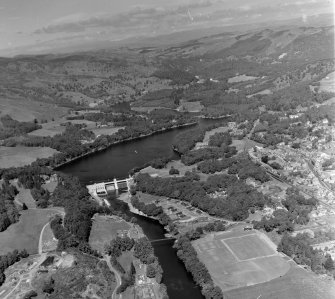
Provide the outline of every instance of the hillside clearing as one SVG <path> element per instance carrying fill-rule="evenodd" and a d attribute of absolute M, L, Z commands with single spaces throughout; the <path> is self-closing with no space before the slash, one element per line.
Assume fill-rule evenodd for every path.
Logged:
<path fill-rule="evenodd" d="M 0 255 L 14 250 L 15 249 L 21 250 L 25 249 L 31 254 L 36 254 L 38 251 L 38 246 L 40 234 L 43 227 L 49 220 L 53 215 L 61 213 L 62 209 L 58 208 L 52 209 L 34 209 L 22 211 L 19 222 L 13 224 L 5 231 L 0 233 Z"/>
<path fill-rule="evenodd" d="M 20 167 L 31 164 L 33 162 L 38 158 L 46 158 L 50 157 L 58 151 L 48 147 L 8 147 L 0 146 L 0 168 Z"/>

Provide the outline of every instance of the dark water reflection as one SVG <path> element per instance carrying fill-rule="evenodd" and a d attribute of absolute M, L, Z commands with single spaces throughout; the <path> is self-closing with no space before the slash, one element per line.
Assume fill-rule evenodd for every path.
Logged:
<path fill-rule="evenodd" d="M 88 184 L 93 182 L 104 181 L 115 178 L 123 178 L 128 176 L 130 170 L 143 165 L 154 158 L 170 156 L 178 157 L 172 150 L 172 146 L 174 138 L 180 132 L 192 129 L 195 127 L 187 127 L 173 130 L 141 139 L 113 146 L 102 152 L 98 153 L 64 166 L 59 170 L 64 173 L 73 175 L 78 177 L 83 184 Z M 168 294 L 171 299 L 203 299 L 200 288 L 195 285 L 190 274 L 186 270 L 182 262 L 178 259 L 175 249 L 172 248 L 173 240 L 166 240 L 153 243 L 154 250 L 164 271 L 163 277 L 163 281 L 166 285 L 168 290 Z M 130 216 L 135 217 L 146 235 L 151 240 L 164 239 L 164 228 L 156 221 L 128 212 Z M 199 129 L 218 120 L 200 120 L 198 127 Z"/>

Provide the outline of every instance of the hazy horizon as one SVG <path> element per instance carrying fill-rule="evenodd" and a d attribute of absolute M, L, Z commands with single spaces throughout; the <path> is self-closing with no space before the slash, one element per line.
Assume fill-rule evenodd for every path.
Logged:
<path fill-rule="evenodd" d="M 11 56 L 19 54 L 56 53 L 79 48 L 85 50 L 86 45 L 89 49 L 99 49 L 102 45 L 121 40 L 142 37 L 150 37 L 184 31 L 203 29 L 212 27 L 221 28 L 243 24 L 266 23 L 271 24 L 272 20 L 280 21 L 300 18 L 302 23 L 307 23 L 307 17 L 333 13 L 334 1 L 324 0 L 290 1 L 279 1 L 257 0 L 253 1 L 239 0 L 235 1 L 221 0 L 195 1 L 171 0 L 167 2 L 160 0 L 143 0 L 139 2 L 134 0 L 115 1 L 103 0 L 61 0 L 57 1 L 45 0 L 32 0 L 28 1 L 14 0 L 0 0 L 0 56 Z"/>

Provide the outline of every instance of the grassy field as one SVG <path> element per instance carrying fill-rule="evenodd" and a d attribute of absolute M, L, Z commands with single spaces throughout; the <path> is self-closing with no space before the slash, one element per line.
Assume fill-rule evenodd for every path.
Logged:
<path fill-rule="evenodd" d="M 191 170 L 195 167 L 194 165 L 188 166 L 184 165 L 180 160 L 175 160 L 177 161 L 172 161 L 168 163 L 167 164 L 164 168 L 160 169 L 157 169 L 150 166 L 142 169 L 141 168 L 140 173 L 148 173 L 149 175 L 163 177 L 183 176 L 184 176 L 186 171 L 193 171 Z M 170 171 L 171 167 L 175 167 L 174 168 L 179 170 L 180 174 L 178 175 L 170 175 L 169 173 L 169 169 Z"/>
<path fill-rule="evenodd" d="M 130 270 L 131 266 L 131 264 L 134 259 L 133 253 L 129 251 L 125 252 L 123 252 L 121 256 L 117 259 L 123 268 L 126 272 Z"/>
<path fill-rule="evenodd" d="M 40 102 L 24 99 L 11 99 L 0 97 L 0 116 L 8 114 L 14 119 L 20 121 L 32 121 L 36 118 L 38 120 L 46 120 L 50 121 L 52 118 L 57 119 L 67 114 L 68 109 L 63 107 L 59 107 L 55 105 L 42 102 Z"/>
<path fill-rule="evenodd" d="M 212 234 L 198 240 L 193 243 L 201 261 L 205 264 L 212 276 L 213 280 L 223 291 L 261 283 L 268 281 L 285 274 L 289 270 L 290 266 L 276 251 L 275 247 L 263 234 L 253 231 L 235 231 L 231 232 L 225 232 L 217 234 Z"/>
<path fill-rule="evenodd" d="M 57 151 L 53 149 L 46 147 L 8 147 L 0 146 L 0 162 L 1 168 L 19 167 L 30 164 L 38 158 L 46 158 L 51 156 L 55 153 L 57 153 Z"/>
<path fill-rule="evenodd" d="M 179 111 L 196 112 L 200 112 L 204 107 L 201 103 L 200 101 L 188 102 L 184 101 L 186 100 L 181 100 L 180 102 L 180 106 L 176 109 Z"/>
<path fill-rule="evenodd" d="M 93 249 L 103 252 L 104 244 L 108 242 L 117 236 L 118 231 L 127 230 L 132 226 L 123 220 L 118 219 L 110 217 L 99 215 L 95 215 L 93 219 L 93 224 L 92 229 L 90 235 L 89 242 Z"/>
<path fill-rule="evenodd" d="M 28 135 L 45 137 L 49 136 L 53 137 L 57 134 L 62 134 L 65 130 L 65 126 L 61 124 L 64 124 L 68 122 L 69 122 L 73 124 L 84 124 L 86 125 L 86 129 L 91 130 L 96 135 L 100 135 L 104 134 L 107 135 L 111 135 L 115 133 L 123 127 L 105 127 L 101 128 L 97 127 L 95 122 L 90 121 L 86 120 L 66 120 L 65 118 L 61 118 L 61 119 L 54 121 L 42 124 L 42 128 L 29 133 Z"/>
<path fill-rule="evenodd" d="M 251 286 L 231 290 L 224 293 L 224 298 L 229 299 L 260 299 L 264 298 L 269 299 L 334 299 L 335 287 L 334 281 L 327 280 L 322 279 L 315 274 L 307 271 L 297 266 L 291 261 L 290 263 L 291 269 L 284 275 L 267 282 Z"/>
<path fill-rule="evenodd" d="M 36 203 L 31 194 L 31 193 L 30 189 L 27 189 L 22 187 L 18 187 L 19 193 L 16 195 L 15 200 L 22 204 L 25 203 L 28 208 L 29 209 L 36 208 Z"/>
<path fill-rule="evenodd" d="M 117 132 L 124 127 L 111 127 L 109 128 L 97 128 L 91 129 L 96 136 L 101 135 L 112 135 Z"/>
<path fill-rule="evenodd" d="M 51 229 L 50 224 L 48 224 L 45 228 L 43 232 L 42 239 L 42 252 L 47 252 L 56 250 L 57 248 L 58 241 L 54 237 L 54 235 Z"/>
<path fill-rule="evenodd" d="M 29 133 L 28 135 L 36 136 L 40 136 L 44 137 L 49 136 L 55 136 L 56 134 L 60 134 L 64 132 L 65 130 L 65 125 L 61 125 L 69 122 L 73 124 L 85 124 L 89 130 L 96 127 L 95 122 L 84 120 L 66 120 L 66 118 L 62 118 L 57 120 L 42 124 L 42 129 L 39 129 Z"/>
<path fill-rule="evenodd" d="M 324 78 L 320 81 L 320 87 L 319 91 L 322 92 L 335 92 L 335 72 L 333 72 L 329 74 Z"/>
<path fill-rule="evenodd" d="M 30 189 L 27 189 L 23 187 L 19 187 L 18 184 L 18 180 L 17 179 L 10 181 L 10 183 L 17 188 L 19 192 L 16 196 L 15 198 L 15 202 L 21 206 L 24 202 L 28 208 L 29 209 L 36 208 L 36 203 L 31 194 L 31 193 Z"/>
<path fill-rule="evenodd" d="M 206 132 L 204 138 L 202 142 L 197 142 L 195 146 L 195 149 L 200 149 L 198 148 L 206 147 L 208 146 L 209 138 L 213 135 L 217 133 L 223 133 L 228 131 L 228 127 L 219 127 L 212 130 Z"/>
<path fill-rule="evenodd" d="M 231 249 L 238 258 L 241 261 L 259 257 L 276 254 L 274 250 L 268 246 L 265 245 L 263 240 L 262 242 L 257 234 L 251 234 L 246 236 L 228 238 L 221 240 L 227 246 Z M 248 246 L 244 245 L 248 244 Z"/>
<path fill-rule="evenodd" d="M 22 211 L 19 222 L 13 224 L 5 231 L 0 233 L 0 255 L 16 249 L 20 250 L 25 249 L 31 254 L 37 253 L 40 234 L 43 227 L 49 220 L 52 216 L 58 213 L 56 209 L 55 210 L 45 209 L 33 209 L 29 210 Z"/>

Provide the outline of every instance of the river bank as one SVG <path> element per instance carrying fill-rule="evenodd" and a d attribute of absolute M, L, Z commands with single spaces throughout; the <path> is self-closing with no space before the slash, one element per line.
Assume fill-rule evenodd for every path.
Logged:
<path fill-rule="evenodd" d="M 145 164 L 154 159 L 171 156 L 175 159 L 181 159 L 172 149 L 172 145 L 177 135 L 192 129 L 185 127 L 185 128 L 165 130 L 162 134 L 151 134 L 151 136 L 146 138 L 140 138 L 127 142 L 123 141 L 101 152 L 85 156 L 85 158 L 67 164 L 59 170 L 62 173 L 78 177 L 83 185 L 87 185 L 97 182 L 107 181 L 116 178 L 127 177 L 131 169 Z M 129 206 L 130 211 L 128 213 L 129 217 L 134 217 L 137 224 L 141 226 L 145 234 L 150 241 L 160 240 L 152 243 L 155 253 L 158 258 L 164 273 L 162 282 L 167 286 L 168 295 L 170 299 L 182 299 L 186 298 L 199 299 L 204 298 L 199 287 L 195 284 L 192 275 L 185 268 L 184 264 L 177 256 L 177 251 L 173 248 L 174 240 L 165 238 L 167 232 L 161 224 L 155 219 L 149 218 L 138 211 Z M 210 124 L 217 122 L 221 120 L 200 120 L 192 125 L 198 124 L 199 129 L 205 128 Z M 127 195 L 121 195 L 125 200 Z"/>
<path fill-rule="evenodd" d="M 75 161 L 78 160 L 85 158 L 89 156 L 106 150 L 115 145 L 121 144 L 129 142 L 138 140 L 152 136 L 158 134 L 170 131 L 175 129 L 187 127 L 194 126 L 198 124 L 198 122 L 190 122 L 192 123 L 188 123 L 167 128 L 163 128 L 159 130 L 153 131 L 152 133 L 140 135 L 141 136 L 131 138 L 127 138 L 119 141 L 113 142 L 106 146 L 95 149 L 92 150 L 86 153 L 79 156 L 74 157 L 62 163 L 58 164 L 53 167 L 54 170 L 58 170 L 62 167 Z"/>

